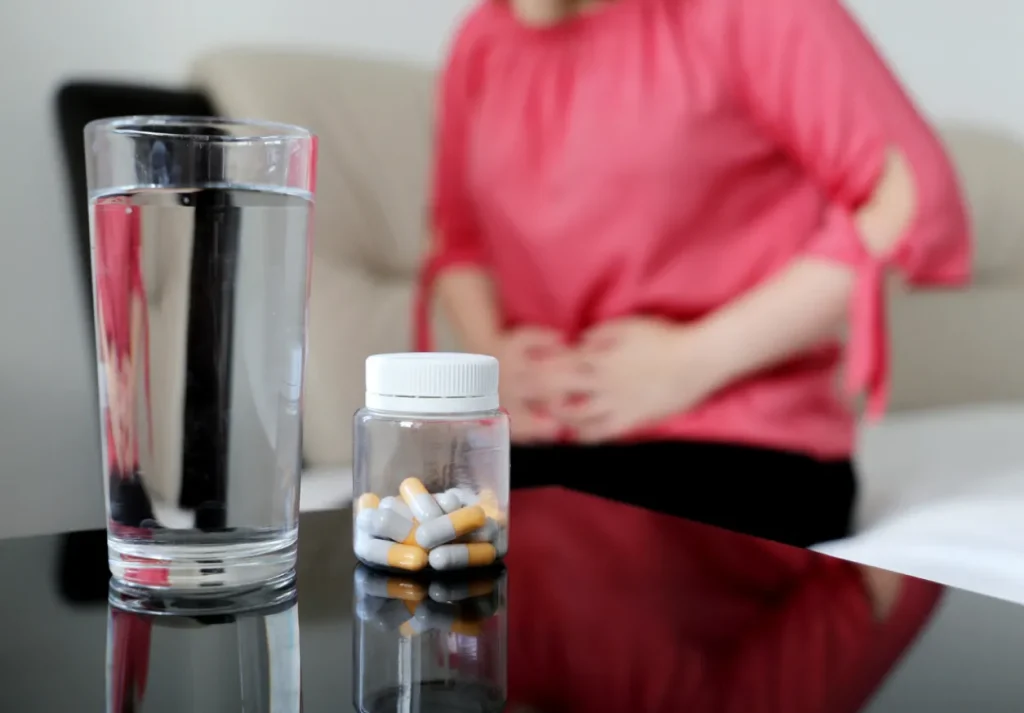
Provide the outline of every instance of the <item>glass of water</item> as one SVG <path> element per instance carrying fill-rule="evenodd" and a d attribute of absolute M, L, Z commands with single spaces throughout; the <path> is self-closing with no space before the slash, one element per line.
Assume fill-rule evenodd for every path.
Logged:
<path fill-rule="evenodd" d="M 117 587 L 211 592 L 288 582 L 294 569 L 298 534 L 301 410 L 317 138 L 303 128 L 265 122 L 152 116 L 108 119 L 90 123 L 85 129 L 91 226 L 92 267 L 109 565 Z"/>

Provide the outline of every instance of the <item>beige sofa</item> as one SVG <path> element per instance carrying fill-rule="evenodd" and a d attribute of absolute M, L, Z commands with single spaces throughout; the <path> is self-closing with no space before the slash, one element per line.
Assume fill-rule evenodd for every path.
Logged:
<path fill-rule="evenodd" d="M 305 420 L 305 457 L 312 468 L 346 468 L 351 461 L 350 418 L 362 401 L 362 362 L 370 353 L 410 348 L 410 308 L 413 279 L 425 247 L 425 198 L 430 149 L 433 78 L 430 69 L 359 58 L 243 50 L 222 52 L 201 58 L 193 67 L 192 80 L 207 91 L 224 114 L 254 116 L 305 125 L 321 137 Z M 1024 400 L 1024 369 L 1017 365 L 1024 348 L 1024 245 L 1020 238 L 1024 212 L 1017 188 L 1024 183 L 1024 148 L 1006 137 L 979 128 L 950 126 L 943 133 L 963 177 L 978 231 L 976 280 L 968 289 L 945 292 L 908 292 L 894 283 L 890 304 L 894 367 L 893 410 L 900 411 L 1009 400 Z"/>

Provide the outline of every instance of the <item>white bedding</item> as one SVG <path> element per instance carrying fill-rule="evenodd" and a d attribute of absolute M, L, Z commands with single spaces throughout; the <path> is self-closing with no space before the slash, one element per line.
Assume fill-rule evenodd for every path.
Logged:
<path fill-rule="evenodd" d="M 1024 406 L 990 406 L 892 417 L 883 424 L 867 428 L 862 435 L 858 458 L 863 487 L 858 516 L 859 535 L 817 547 L 821 552 L 937 581 L 945 584 L 1024 603 Z"/>
<path fill-rule="evenodd" d="M 345 507 L 351 503 L 353 493 L 352 468 L 343 467 L 339 468 L 309 469 L 303 472 L 300 499 L 300 510 L 304 512 L 336 509 Z"/>

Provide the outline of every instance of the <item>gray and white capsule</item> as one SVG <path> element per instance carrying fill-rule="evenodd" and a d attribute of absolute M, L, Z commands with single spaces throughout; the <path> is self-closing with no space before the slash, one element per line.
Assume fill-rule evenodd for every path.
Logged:
<path fill-rule="evenodd" d="M 373 537 L 406 544 L 413 544 L 414 540 L 413 536 L 417 526 L 411 520 L 406 518 L 393 509 L 379 509 L 363 510 L 357 517 L 357 526 L 360 530 Z"/>
<path fill-rule="evenodd" d="M 486 518 L 484 525 L 460 538 L 460 542 L 488 542 L 495 543 L 498 537 L 501 529 L 495 521 L 491 518 Z"/>
<path fill-rule="evenodd" d="M 459 494 L 458 489 L 453 488 L 442 493 L 438 493 L 433 496 L 437 503 L 446 514 L 452 512 L 464 506 Z"/>
<path fill-rule="evenodd" d="M 506 556 L 509 548 L 509 535 L 507 527 L 499 527 L 497 535 L 494 542 L 496 550 L 497 557 L 502 558 Z"/>
<path fill-rule="evenodd" d="M 400 600 L 388 600 L 370 616 L 369 621 L 371 623 L 379 629 L 386 631 L 392 631 L 403 627 L 408 623 L 412 621 L 414 617 L 404 602 Z"/>
<path fill-rule="evenodd" d="M 425 549 L 429 550 L 457 539 L 481 528 L 486 522 L 486 516 L 482 508 L 477 506 L 461 508 L 448 514 L 421 524 L 415 534 L 415 542 Z"/>
<path fill-rule="evenodd" d="M 471 489 L 469 488 L 462 487 L 453 489 L 461 501 L 464 506 L 472 506 L 480 503 L 480 496 Z"/>
<path fill-rule="evenodd" d="M 491 595 L 494 590 L 494 583 L 491 579 L 482 581 L 457 583 L 434 582 L 430 584 L 428 592 L 430 599 L 438 603 L 447 604 L 460 602 L 477 597 L 483 597 Z"/>
<path fill-rule="evenodd" d="M 379 508 L 391 510 L 397 512 L 409 520 L 415 519 L 411 510 L 404 501 L 399 498 L 392 496 L 388 496 L 380 500 Z"/>
<path fill-rule="evenodd" d="M 495 547 L 488 543 L 474 543 L 460 544 L 445 544 L 429 552 L 428 559 L 429 563 L 435 570 L 448 570 L 472 567 L 482 567 L 492 564 L 497 556 Z"/>

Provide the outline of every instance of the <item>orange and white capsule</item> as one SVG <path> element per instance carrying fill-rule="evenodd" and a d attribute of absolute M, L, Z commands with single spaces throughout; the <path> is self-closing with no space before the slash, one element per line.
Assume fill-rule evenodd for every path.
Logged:
<path fill-rule="evenodd" d="M 410 509 L 414 517 L 422 523 L 441 517 L 444 513 L 433 497 L 418 478 L 411 477 L 404 480 L 400 485 L 399 490 L 403 500 Z"/>
<path fill-rule="evenodd" d="M 477 622 L 463 619 L 454 611 L 440 609 L 429 606 L 418 606 L 413 617 L 402 624 L 399 629 L 402 635 L 409 638 L 420 635 L 432 630 L 442 632 L 473 636 L 478 636 L 483 628 Z"/>
<path fill-rule="evenodd" d="M 395 599 L 420 603 L 427 595 L 427 591 L 421 583 L 415 581 L 394 576 L 389 576 L 370 570 L 364 566 L 359 566 L 355 575 L 355 591 L 357 600 L 368 599 L 378 599 L 386 600 Z"/>
<path fill-rule="evenodd" d="M 375 538 L 391 540 L 402 544 L 413 545 L 417 544 L 416 539 L 417 526 L 414 522 L 404 517 L 394 510 L 377 508 L 360 512 L 355 520 L 359 530 Z"/>
<path fill-rule="evenodd" d="M 357 538 L 355 545 L 355 553 L 359 558 L 368 563 L 410 571 L 417 571 L 423 569 L 428 563 L 427 553 L 421 548 L 414 545 L 397 544 L 387 540 L 366 536 Z"/>
<path fill-rule="evenodd" d="M 488 543 L 470 543 L 468 544 L 446 544 L 430 551 L 428 559 L 430 566 L 437 570 L 447 570 L 474 567 L 480 567 L 492 564 L 497 556 L 495 547 Z"/>
<path fill-rule="evenodd" d="M 416 543 L 425 549 L 430 550 L 483 527 L 487 520 L 482 508 L 475 506 L 461 508 L 451 513 L 434 519 L 424 523 L 418 527 L 415 533 Z"/>
<path fill-rule="evenodd" d="M 370 510 L 377 509 L 381 503 L 380 499 L 376 494 L 367 492 L 363 494 L 356 500 L 354 509 L 357 514 L 365 510 Z"/>

